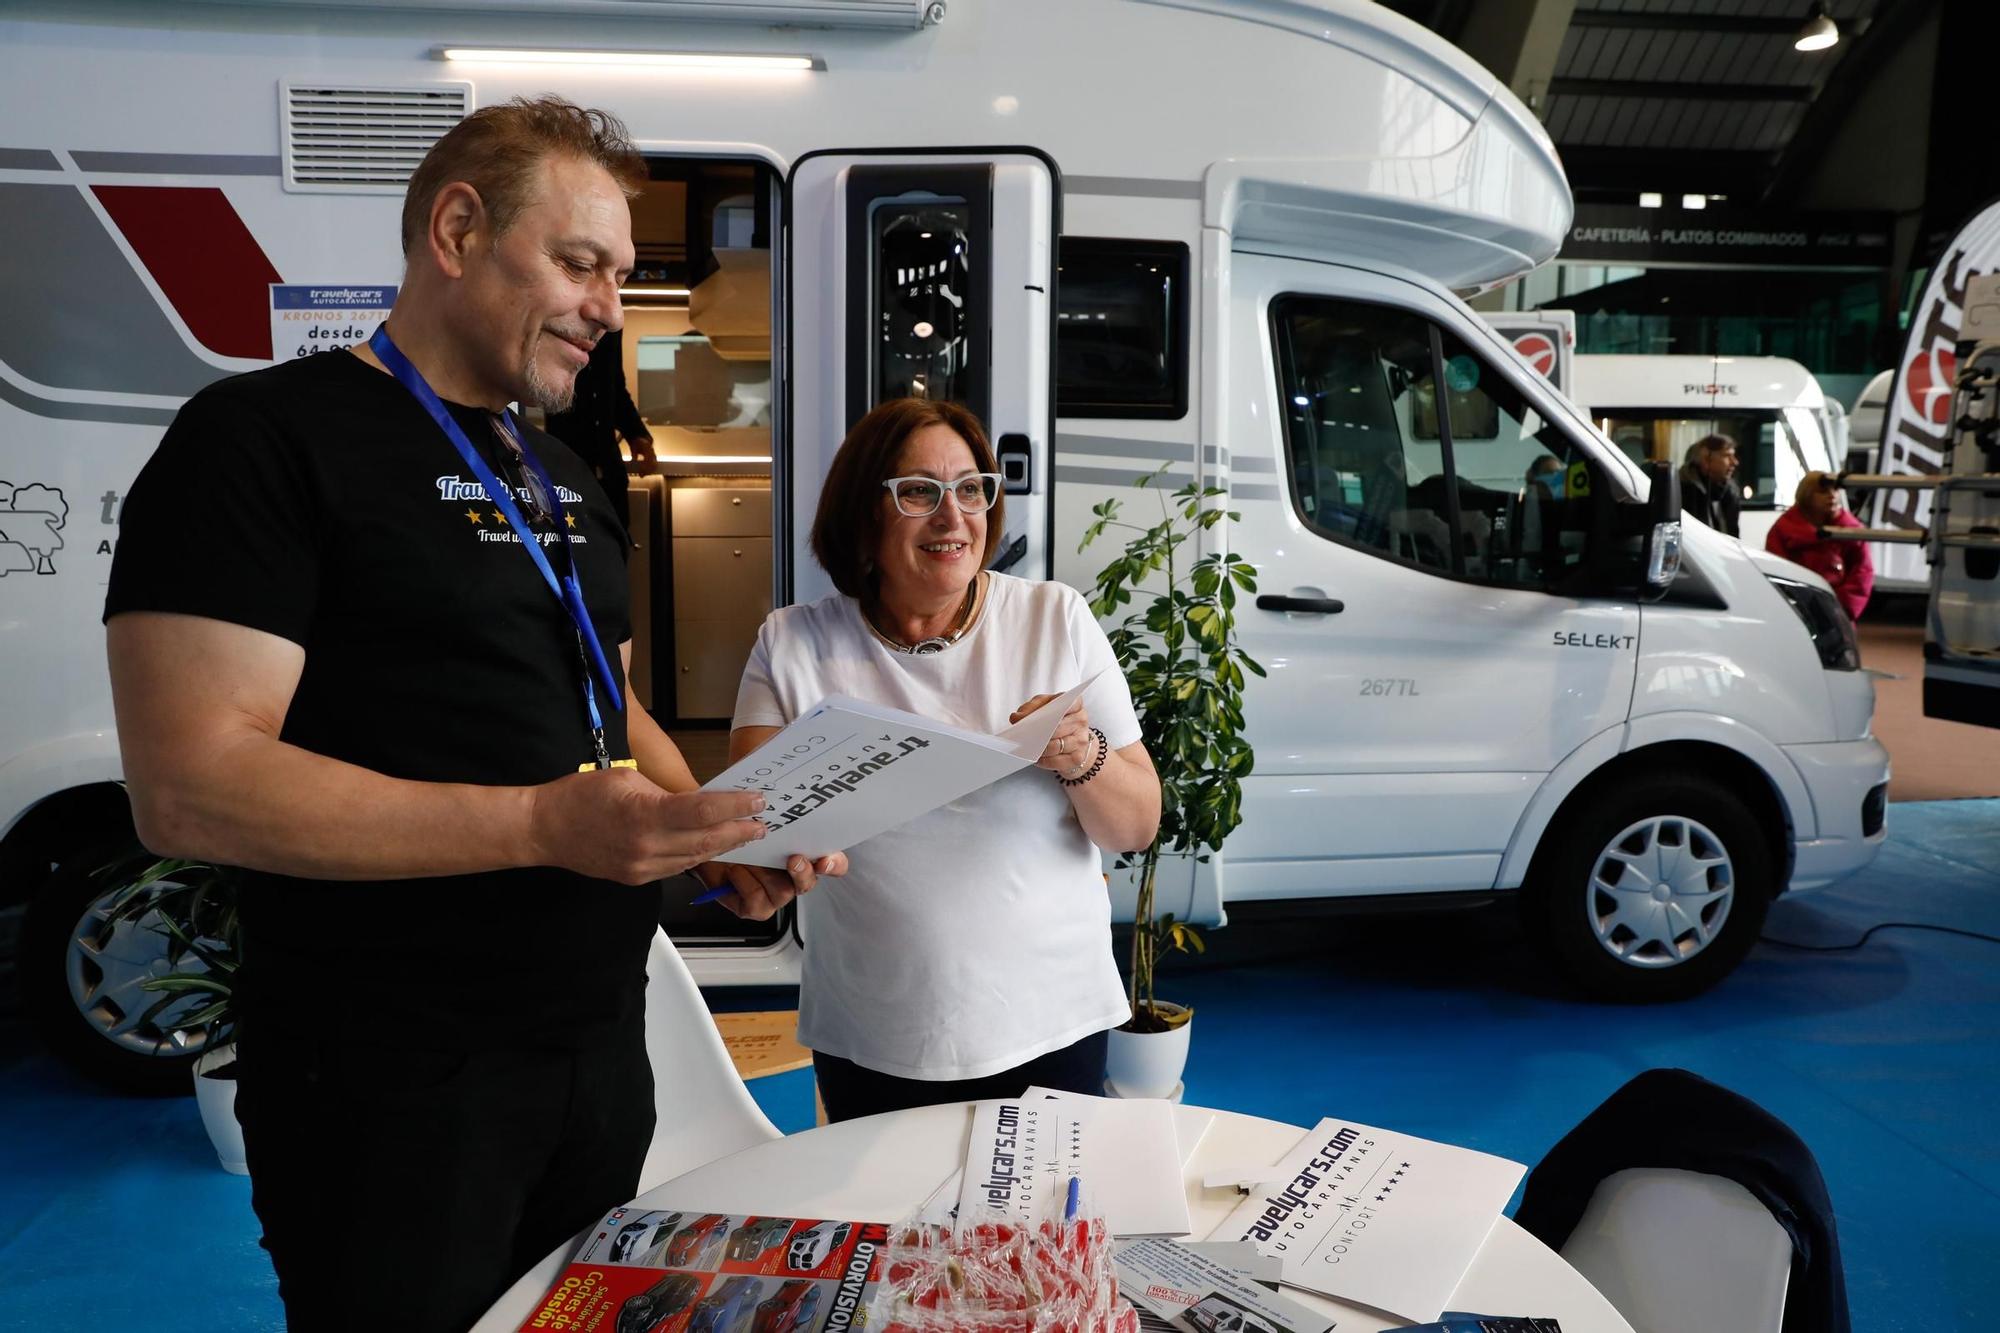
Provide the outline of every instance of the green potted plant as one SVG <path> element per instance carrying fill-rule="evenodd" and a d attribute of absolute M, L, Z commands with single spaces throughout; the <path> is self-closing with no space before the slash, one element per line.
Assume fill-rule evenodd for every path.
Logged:
<path fill-rule="evenodd" d="M 160 858 L 138 846 L 98 871 L 95 878 L 113 892 L 106 910 L 113 921 L 123 920 L 165 936 L 164 961 L 169 970 L 140 984 L 158 997 L 137 1021 L 156 1024 L 178 1047 L 197 1053 L 193 1066 L 195 1090 L 203 1121 L 225 1171 L 247 1174 L 241 1129 L 234 1116 L 236 1011 L 233 991 L 240 958 L 238 886 L 229 869 L 197 861 Z"/>
<path fill-rule="evenodd" d="M 1200 931 L 1169 913 L 1156 913 L 1156 886 L 1163 856 L 1206 862 L 1241 821 L 1241 782 L 1253 769 L 1253 752 L 1245 736 L 1242 702 L 1247 672 L 1262 676 L 1265 671 L 1237 645 L 1235 610 L 1238 594 L 1256 592 L 1255 568 L 1226 550 L 1201 554 L 1185 549 L 1197 536 L 1238 515 L 1209 503 L 1226 491 L 1189 483 L 1168 494 L 1161 485 L 1165 467 L 1135 483 L 1154 490 L 1160 502 L 1160 521 L 1146 526 L 1121 519 L 1122 502 L 1114 498 L 1097 505 L 1078 551 L 1114 527 L 1129 535 L 1121 552 L 1099 574 L 1089 600 L 1100 620 L 1125 612 L 1108 634 L 1128 682 L 1146 745 L 1162 782 L 1162 819 L 1150 846 L 1120 857 L 1118 867 L 1132 870 L 1137 887 L 1129 977 L 1131 1018 L 1111 1035 L 1107 1076 L 1115 1090 L 1129 1096 L 1167 1096 L 1179 1085 L 1189 1043 L 1192 1009 L 1155 997 L 1155 970 L 1163 953 L 1203 951 Z"/>

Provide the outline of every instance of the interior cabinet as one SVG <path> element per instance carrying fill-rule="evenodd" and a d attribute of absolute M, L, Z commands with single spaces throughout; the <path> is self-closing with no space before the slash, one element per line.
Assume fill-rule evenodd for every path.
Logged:
<path fill-rule="evenodd" d="M 671 564 L 674 714 L 679 721 L 727 719 L 732 715 L 738 682 L 759 627 L 771 608 L 772 566 L 771 491 L 766 487 L 667 486 L 667 551 Z"/>

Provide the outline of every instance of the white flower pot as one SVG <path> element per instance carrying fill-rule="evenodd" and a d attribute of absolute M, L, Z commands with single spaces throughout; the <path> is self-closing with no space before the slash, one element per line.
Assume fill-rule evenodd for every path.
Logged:
<path fill-rule="evenodd" d="M 1169 1098 L 1180 1085 L 1188 1054 L 1192 1024 L 1191 1019 L 1162 1033 L 1136 1033 L 1118 1029 L 1110 1030 L 1107 1054 L 1107 1084 L 1115 1095 L 1131 1098 Z M 1181 1006 L 1160 1002 L 1155 1006 L 1163 1012 L 1180 1012 Z"/>
<path fill-rule="evenodd" d="M 203 1123 L 223 1169 L 231 1174 L 248 1175 L 243 1133 L 234 1110 L 237 1086 L 232 1069 L 228 1077 L 213 1076 L 212 1071 L 224 1070 L 236 1060 L 236 1051 L 233 1043 L 205 1052 L 197 1058 L 193 1067 L 196 1097 Z"/>

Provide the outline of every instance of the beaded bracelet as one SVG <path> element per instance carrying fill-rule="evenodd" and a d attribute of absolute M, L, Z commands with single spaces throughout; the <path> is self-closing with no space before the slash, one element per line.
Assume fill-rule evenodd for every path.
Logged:
<path fill-rule="evenodd" d="M 1059 783 L 1067 787 L 1074 787 L 1082 785 L 1093 779 L 1102 769 L 1108 754 L 1108 741 L 1101 729 L 1094 726 L 1089 729 L 1098 742 L 1098 749 L 1096 757 L 1089 767 L 1078 776 L 1073 778 L 1057 774 Z"/>

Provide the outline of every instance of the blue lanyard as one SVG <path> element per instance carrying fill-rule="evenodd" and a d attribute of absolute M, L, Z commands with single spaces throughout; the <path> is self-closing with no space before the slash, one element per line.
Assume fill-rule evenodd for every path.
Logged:
<path fill-rule="evenodd" d="M 508 487 L 499 480 L 415 366 L 394 344 L 383 325 L 378 327 L 367 345 L 383 364 L 418 401 L 445 434 L 526 549 L 546 583 L 566 609 L 575 628 L 583 664 L 582 681 L 598 768 L 611 768 L 592 676 L 602 682 L 613 707 L 622 710 L 622 688 L 609 666 L 583 596 L 563 505 L 555 483 L 510 419 L 500 418 L 525 462 L 545 489 L 567 557 L 568 573 L 558 578 L 531 526 L 521 514 Z"/>

